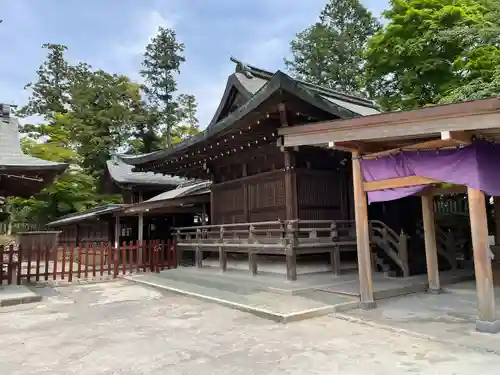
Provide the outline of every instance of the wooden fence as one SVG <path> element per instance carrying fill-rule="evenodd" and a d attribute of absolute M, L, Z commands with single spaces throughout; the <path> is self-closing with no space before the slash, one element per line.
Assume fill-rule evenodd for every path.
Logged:
<path fill-rule="evenodd" d="M 145 272 L 159 272 L 166 269 L 175 268 L 177 264 L 177 247 L 175 241 L 153 241 L 140 243 L 136 241 L 123 244 L 117 248 L 108 243 L 90 244 L 83 246 L 60 246 L 52 248 L 42 247 L 23 248 L 12 245 L 4 247 L 0 245 L 0 284 L 20 284 L 24 282 L 55 281 L 64 280 L 68 282 L 79 280 L 102 278 L 115 278 L 127 275 Z"/>

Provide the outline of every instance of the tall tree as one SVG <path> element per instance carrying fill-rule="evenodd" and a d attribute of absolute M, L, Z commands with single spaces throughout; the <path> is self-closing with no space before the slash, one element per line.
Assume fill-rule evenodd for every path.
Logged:
<path fill-rule="evenodd" d="M 472 77 L 470 69 L 472 64 L 491 65 L 491 61 L 481 60 L 477 54 L 481 49 L 486 53 L 485 47 L 489 48 L 489 43 L 479 30 L 484 30 L 491 21 L 487 19 L 490 4 L 485 0 L 391 0 L 391 8 L 383 13 L 388 22 L 384 27 L 369 40 L 366 55 L 367 63 L 365 68 L 366 80 L 371 95 L 378 98 L 383 107 L 388 110 L 407 109 L 438 103 L 444 94 L 467 83 Z M 463 30 L 476 30 L 474 36 L 465 36 Z"/>
<path fill-rule="evenodd" d="M 41 46 L 48 51 L 46 58 L 37 71 L 37 81 L 26 84 L 25 89 L 31 90 L 31 95 L 26 105 L 18 110 L 18 114 L 22 116 L 40 115 L 48 118 L 52 117 L 57 113 L 64 113 L 69 100 L 68 93 L 70 85 L 71 68 L 65 58 L 66 46 L 59 44 L 45 44 Z"/>
<path fill-rule="evenodd" d="M 143 68 L 140 72 L 146 83 L 145 87 L 145 91 L 151 103 L 157 107 L 160 115 L 159 121 L 162 126 L 164 124 L 167 147 L 172 146 L 173 133 L 178 119 L 177 115 L 178 105 L 175 99 L 174 95 L 177 89 L 176 79 L 176 75 L 180 73 L 180 64 L 186 60 L 182 54 L 184 50 L 184 44 L 178 42 L 176 38 L 176 34 L 174 30 L 167 28 L 160 27 L 157 34 L 146 47 L 142 64 Z"/>
<path fill-rule="evenodd" d="M 362 52 L 368 38 L 376 32 L 380 27 L 378 20 L 361 4 L 360 0 L 330 0 L 320 14 L 319 21 L 310 27 L 299 33 L 291 43 L 292 59 L 285 62 L 291 73 L 299 79 L 323 86 L 328 87 L 350 93 L 362 91 L 359 79 L 363 66 Z"/>

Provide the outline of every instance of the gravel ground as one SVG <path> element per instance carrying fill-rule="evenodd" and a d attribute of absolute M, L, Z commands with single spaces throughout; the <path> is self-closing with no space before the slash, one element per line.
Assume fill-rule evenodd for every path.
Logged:
<path fill-rule="evenodd" d="M 12 375 L 21 374 L 163 374 L 230 375 L 273 374 L 342 374 L 379 375 L 412 374 L 499 374 L 500 357 L 494 354 L 464 349 L 329 317 L 325 317 L 284 325 L 267 321 L 239 311 L 181 296 L 165 293 L 122 280 L 112 282 L 64 287 L 36 289 L 45 297 L 41 303 L 0 309 L 0 374 Z"/>

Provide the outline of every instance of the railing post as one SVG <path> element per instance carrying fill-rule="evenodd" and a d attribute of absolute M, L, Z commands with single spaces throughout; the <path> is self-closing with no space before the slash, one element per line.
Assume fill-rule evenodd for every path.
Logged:
<path fill-rule="evenodd" d="M 249 227 L 248 242 L 250 246 L 248 254 L 249 269 L 251 272 L 253 276 L 257 275 L 258 270 L 257 261 L 257 255 L 254 248 L 252 248 L 252 244 L 254 244 L 257 242 L 254 231 L 255 229 L 254 227 L 251 223 Z"/>
<path fill-rule="evenodd" d="M 285 249 L 286 259 L 286 274 L 287 280 L 292 281 L 297 280 L 296 257 L 296 247 L 297 243 L 295 223 L 297 223 L 293 221 L 288 221 L 287 226 L 287 244 Z"/>
<path fill-rule="evenodd" d="M 401 232 L 399 240 L 399 254 L 403 267 L 403 277 L 409 277 L 410 275 L 409 271 L 408 256 L 408 237 L 404 232 L 402 229 Z"/>
<path fill-rule="evenodd" d="M 340 247 L 336 244 L 338 237 L 337 225 L 335 221 L 332 221 L 330 228 L 330 235 L 333 245 L 332 249 L 330 252 L 330 260 L 332 273 L 335 277 L 340 275 Z"/>
<path fill-rule="evenodd" d="M 178 254 L 174 254 L 174 257 L 177 257 L 176 262 L 177 263 L 176 266 L 180 266 L 182 261 L 183 255 L 183 251 L 182 247 L 179 247 L 178 245 L 181 239 L 181 234 L 180 229 L 177 229 L 176 234 L 176 242 L 177 244 L 175 248 L 174 246 L 174 251 Z"/>
<path fill-rule="evenodd" d="M 221 272 L 225 272 L 227 269 L 227 253 L 225 252 L 224 245 L 224 228 L 221 224 L 219 232 L 219 248 L 218 246 L 219 252 L 219 260 L 221 271 Z"/>
<path fill-rule="evenodd" d="M 195 259 L 196 267 L 199 268 L 203 267 L 202 266 L 203 254 L 201 250 L 201 231 L 198 227 L 196 230 L 196 240 Z"/>

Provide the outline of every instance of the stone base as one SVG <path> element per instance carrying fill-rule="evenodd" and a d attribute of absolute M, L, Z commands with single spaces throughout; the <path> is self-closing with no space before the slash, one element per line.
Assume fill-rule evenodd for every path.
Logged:
<path fill-rule="evenodd" d="M 440 294 L 444 293 L 443 289 L 439 288 L 440 289 L 428 288 L 426 291 L 427 293 L 432 294 Z"/>
<path fill-rule="evenodd" d="M 500 333 L 500 320 L 490 321 L 477 320 L 476 323 L 476 331 L 483 333 L 489 333 L 493 334 Z"/>
<path fill-rule="evenodd" d="M 371 310 L 377 308 L 377 303 L 374 301 L 370 302 L 360 302 L 359 304 L 359 308 L 362 310 Z"/>

